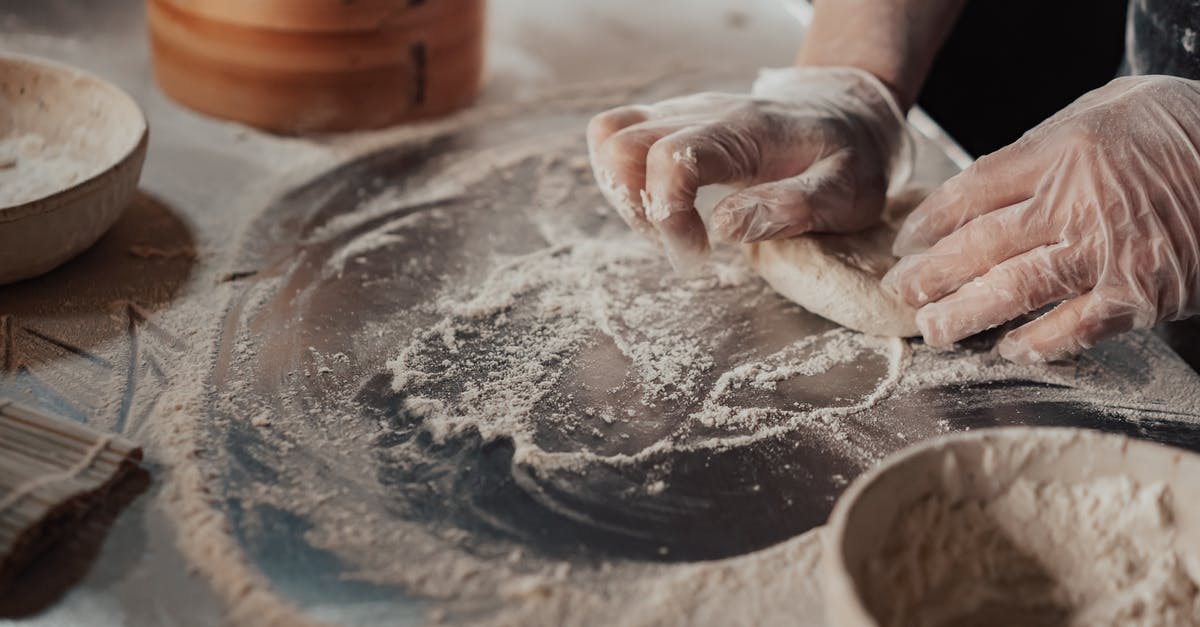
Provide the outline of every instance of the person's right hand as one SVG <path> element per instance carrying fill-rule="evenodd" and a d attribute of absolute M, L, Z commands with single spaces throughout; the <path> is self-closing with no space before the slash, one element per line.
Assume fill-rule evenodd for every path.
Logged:
<path fill-rule="evenodd" d="M 916 321 L 927 345 L 945 346 L 1058 302 L 1053 309 L 1009 332 L 996 346 L 1001 356 L 1022 364 L 1067 359 L 1119 333 L 1200 314 L 1200 81 L 1171 76 L 1121 77 L 1083 96 L 1006 147 L 979 160 L 936 190 L 907 219 L 895 240 L 894 253 L 904 256 L 882 281 L 918 311 Z"/>
<path fill-rule="evenodd" d="M 902 112 L 889 88 L 871 74 L 855 68 L 807 67 L 763 71 L 749 95 L 707 93 L 667 100 L 654 105 L 621 107 L 598 115 L 588 125 L 588 142 L 593 169 L 604 195 L 628 224 L 645 235 L 662 243 L 676 271 L 691 272 L 709 248 L 708 235 L 694 205 L 698 188 L 719 183 L 744 187 L 717 203 L 710 222 L 715 236 L 729 242 L 749 242 L 790 237 L 808 232 L 856 232 L 876 222 L 882 209 L 890 182 L 903 183 L 911 167 L 912 149 Z"/>

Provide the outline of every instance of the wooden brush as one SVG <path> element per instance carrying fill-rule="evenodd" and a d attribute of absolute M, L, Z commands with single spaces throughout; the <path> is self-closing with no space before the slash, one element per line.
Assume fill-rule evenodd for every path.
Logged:
<path fill-rule="evenodd" d="M 0 592 L 18 570 L 70 530 L 105 493 L 141 459 L 142 451 L 136 444 L 118 436 L 99 432 L 82 424 L 0 399 Z"/>

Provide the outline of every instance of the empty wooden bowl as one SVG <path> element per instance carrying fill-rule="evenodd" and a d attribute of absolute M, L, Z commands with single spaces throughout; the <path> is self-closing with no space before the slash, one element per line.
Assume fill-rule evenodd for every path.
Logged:
<path fill-rule="evenodd" d="M 197 111 L 282 133 L 294 133 L 367 129 L 446 114 L 469 104 L 480 89 L 484 52 L 485 0 L 258 0 L 146 0 L 157 83 L 171 98 Z"/>
<path fill-rule="evenodd" d="M 94 244 L 116 221 L 134 196 L 145 155 L 148 134 L 146 119 L 135 101 L 114 85 L 76 69 L 38 58 L 0 55 L 0 285 L 35 276 L 51 270 Z"/>

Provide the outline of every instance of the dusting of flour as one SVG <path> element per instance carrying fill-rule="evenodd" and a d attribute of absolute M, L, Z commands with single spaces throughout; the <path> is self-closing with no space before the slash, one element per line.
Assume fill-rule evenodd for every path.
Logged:
<path fill-rule="evenodd" d="M 936 493 L 906 509 L 885 544 L 884 553 L 869 564 L 867 602 L 883 626 L 923 627 L 966 624 L 983 625 L 1163 627 L 1200 624 L 1200 590 L 1197 585 L 1196 555 L 1183 552 L 1177 543 L 1171 490 L 1162 483 L 1139 485 L 1127 477 L 1109 477 L 1073 485 L 1020 479 L 993 500 L 956 501 Z"/>
<path fill-rule="evenodd" d="M 472 428 L 486 440 L 512 438 L 519 462 L 535 462 L 545 469 L 601 459 L 610 463 L 632 463 L 666 451 L 739 446 L 806 425 L 825 431 L 835 441 L 842 438 L 838 419 L 872 407 L 896 388 L 910 354 L 906 343 L 896 338 L 877 338 L 839 329 L 804 337 L 767 354 L 740 356 L 731 364 L 716 362 L 722 345 L 728 343 L 734 331 L 722 326 L 730 302 L 745 302 L 730 293 L 754 300 L 772 297 L 736 257 L 715 260 L 712 276 L 685 281 L 655 273 L 661 262 L 659 251 L 632 235 L 617 240 L 576 240 L 500 261 L 487 278 L 471 291 L 445 294 L 434 306 L 437 322 L 418 332 L 389 364 L 394 390 L 405 395 L 405 410 L 421 418 L 434 439 L 441 441 Z M 842 405 L 816 407 L 797 402 L 793 406 L 744 402 L 745 393 L 771 393 L 783 382 L 811 377 L 872 357 L 885 361 L 887 372 L 865 396 Z M 538 431 L 551 425 L 564 432 L 585 429 L 579 414 L 604 427 L 671 406 L 686 410 L 673 431 L 646 448 L 599 443 L 596 449 L 557 454 L 538 445 Z M 627 399 L 626 407 L 596 410 L 587 402 L 587 394 Z M 606 380 L 614 374 L 626 373 L 621 381 Z M 605 351 L 610 347 L 619 354 L 619 362 Z"/>
<path fill-rule="evenodd" d="M 0 138 L 0 207 L 13 206 L 48 196 L 75 184 L 96 173 L 96 166 L 71 154 L 66 149 L 49 145 L 42 136 L 34 133 Z"/>

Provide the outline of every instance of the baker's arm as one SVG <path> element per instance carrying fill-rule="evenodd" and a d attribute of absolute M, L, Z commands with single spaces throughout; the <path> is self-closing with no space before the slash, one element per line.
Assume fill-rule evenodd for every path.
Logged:
<path fill-rule="evenodd" d="M 816 0 L 813 19 L 797 59 L 797 64 L 803 66 L 846 66 L 860 68 L 875 76 L 892 90 L 902 108 L 906 110 L 913 104 L 935 58 L 967 0 Z"/>
<path fill-rule="evenodd" d="M 903 118 L 964 0 L 818 0 L 814 20 L 795 67 L 764 71 L 749 94 L 699 94 L 648 105 L 632 105 L 605 112 L 592 120 L 588 128 L 589 149 L 596 178 L 608 200 L 634 229 L 662 243 L 675 268 L 684 273 L 699 265 L 709 245 L 708 234 L 694 206 L 696 191 L 704 185 L 723 183 L 743 188 L 719 202 L 710 221 L 714 236 L 729 241 L 748 242 L 787 237 L 811 231 L 848 232 L 861 229 L 878 219 L 890 181 L 908 175 L 912 147 Z"/>

